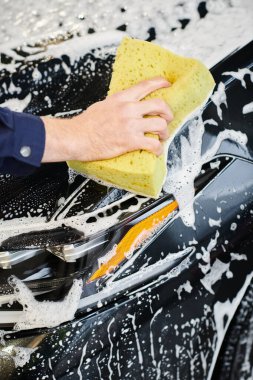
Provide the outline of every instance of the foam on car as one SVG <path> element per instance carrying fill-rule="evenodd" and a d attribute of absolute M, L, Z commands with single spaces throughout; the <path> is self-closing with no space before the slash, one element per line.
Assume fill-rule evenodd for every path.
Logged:
<path fill-rule="evenodd" d="M 175 119 L 168 125 L 170 135 L 173 136 L 189 114 L 193 112 L 206 101 L 215 84 L 212 76 L 208 69 L 198 60 L 182 57 L 152 43 L 127 37 L 123 39 L 117 51 L 108 96 L 132 86 L 143 80 L 159 76 L 166 78 L 172 85 L 168 88 L 159 89 L 145 98 L 161 98 L 171 107 Z M 166 163 L 167 149 L 165 149 L 165 153 L 159 157 L 149 152 L 141 150 L 128 153 L 115 158 L 99 161 L 88 162 L 72 161 L 68 163 L 71 168 L 92 178 L 99 179 L 114 186 L 139 194 L 155 198 L 159 196 L 167 173 Z"/>

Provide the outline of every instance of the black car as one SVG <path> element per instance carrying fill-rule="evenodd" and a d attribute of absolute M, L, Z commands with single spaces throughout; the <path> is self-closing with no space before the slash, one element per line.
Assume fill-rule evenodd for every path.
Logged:
<path fill-rule="evenodd" d="M 70 171 L 65 163 L 45 164 L 33 174 L 25 178 L 0 175 L 1 250 L 0 255 L 0 325 L 1 331 L 0 366 L 1 379 L 182 379 L 253 379 L 253 315 L 252 311 L 253 289 L 253 120 L 249 105 L 252 101 L 253 42 L 227 57 L 211 69 L 218 87 L 221 82 L 225 85 L 227 107 L 221 104 L 222 119 L 213 100 L 209 100 L 201 115 L 205 128 L 202 144 L 202 157 L 209 151 L 222 131 L 229 130 L 243 133 L 248 143 L 244 146 L 226 138 L 202 167 L 194 182 L 195 194 L 193 202 L 195 217 L 195 228 L 189 227 L 181 220 L 182 211 L 172 195 L 165 192 L 156 200 L 133 195 L 121 190 L 107 187 Z M 16 72 L 5 70 L 0 71 L 0 86 L 22 88 L 15 96 L 21 100 L 28 100 L 25 111 L 33 114 L 67 116 L 79 112 L 94 102 L 105 97 L 110 79 L 115 49 L 106 46 L 102 52 L 97 48 L 73 62 L 65 55 L 50 59 L 29 57 L 24 47 L 16 50 L 21 59 L 16 61 Z M 180 160 L 182 137 L 188 139 L 192 121 L 188 121 L 179 131 L 169 149 L 168 171 L 175 159 Z M 0 103 L 8 101 L 14 94 L 1 92 Z M 1 61 L 9 63 L 11 58 L 2 54 Z M 235 74 L 243 70 L 242 83 Z"/>

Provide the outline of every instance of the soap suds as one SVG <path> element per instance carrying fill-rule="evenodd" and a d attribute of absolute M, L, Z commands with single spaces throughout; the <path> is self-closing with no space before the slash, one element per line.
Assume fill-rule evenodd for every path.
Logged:
<path fill-rule="evenodd" d="M 246 104 L 243 108 L 242 113 L 245 114 L 252 113 L 253 111 L 253 102 Z"/>
<path fill-rule="evenodd" d="M 107 44 L 118 44 L 124 33 L 116 29 L 125 26 L 127 35 L 141 39 L 148 39 L 150 28 L 155 29 L 155 38 L 154 42 L 179 54 L 198 58 L 210 67 L 232 51 L 250 41 L 251 37 L 249 32 L 252 26 L 252 5 L 250 0 L 231 1 L 225 0 L 207 0 L 206 5 L 208 12 L 202 19 L 198 11 L 200 0 L 183 0 L 179 3 L 175 0 L 165 3 L 161 0 L 149 3 L 143 0 L 137 1 L 129 0 L 127 5 L 121 0 L 110 1 L 102 0 L 98 3 L 91 0 L 86 3 L 69 1 L 62 4 L 62 0 L 56 0 L 52 3 L 48 0 L 36 4 L 31 0 L 27 0 L 23 3 L 14 3 L 9 0 L 5 0 L 4 11 L 0 15 L 1 34 L 2 48 L 7 56 L 12 58 L 18 62 L 34 59 L 44 56 L 61 56 L 67 53 L 72 63 L 90 49 Z M 7 69 L 11 72 L 15 71 L 15 63 L 2 60 L 0 64 L 1 68 Z M 20 45 L 27 56 L 23 57 L 13 49 Z M 185 28 L 181 29 L 183 19 L 189 21 Z M 34 75 L 35 81 L 39 79 L 40 73 L 36 71 Z M 41 47 L 31 45 L 41 40 Z M 30 12 L 24 12 L 24 5 Z"/>
<path fill-rule="evenodd" d="M 191 285 L 189 280 L 187 280 L 185 284 L 180 285 L 176 291 L 178 295 L 178 299 L 181 300 L 182 298 L 181 294 L 183 290 L 186 292 L 191 293 L 191 292 L 193 288 Z"/>
<path fill-rule="evenodd" d="M 157 35 L 155 42 L 178 53 L 199 58 L 210 67 L 237 47 L 246 43 L 249 39 L 249 31 L 252 27 L 251 0 L 247 9 L 245 1 L 225 0 L 206 2 L 209 13 L 205 18 L 200 19 L 196 10 L 199 1 L 182 1 L 180 7 L 177 1 L 172 0 L 167 4 L 159 0 L 149 4 L 143 1 L 130 1 L 126 4 L 121 1 L 110 2 L 103 0 L 99 2 L 89 1 L 85 7 L 82 2 L 65 2 L 63 11 L 63 0 L 48 1 L 35 3 L 30 0 L 25 0 L 26 8 L 33 11 L 24 13 L 24 3 L 18 4 L 5 0 L 6 8 L 0 15 L 0 20 L 2 41 L 10 41 L 12 46 L 15 46 L 16 34 L 20 36 L 20 42 L 27 41 L 32 34 L 34 41 L 43 34 L 47 35 L 71 31 L 74 35 L 72 43 L 65 45 L 66 41 L 56 48 L 38 49 L 32 48 L 30 53 L 43 57 L 49 53 L 61 57 L 64 51 L 70 54 L 70 62 L 73 63 L 90 48 L 105 42 L 97 34 L 87 49 L 87 31 L 89 27 L 102 32 L 114 29 L 121 23 L 128 26 L 127 33 L 138 38 L 146 38 L 149 27 L 155 25 Z M 81 294 L 81 285 L 71 289 L 62 304 L 54 303 L 51 310 L 50 303 L 38 303 L 17 281 L 15 286 L 21 296 L 20 303 L 28 305 L 33 316 L 30 317 L 25 309 L 21 313 L 16 328 L 30 328 L 38 325 L 51 326 L 62 322 L 69 314 L 70 303 L 74 303 L 72 319 Z M 154 282 L 179 275 L 189 264 L 186 257 L 183 263 L 170 270 L 173 261 L 191 254 L 195 247 L 191 250 L 187 250 L 168 255 L 168 258 L 127 278 L 108 285 L 100 294 L 82 299 L 78 307 L 86 307 L 96 301 L 102 306 L 102 300 L 135 284 L 140 284 L 143 279 L 159 276 Z M 210 379 L 226 331 L 248 285 L 253 279 L 250 275 L 236 298 L 214 304 L 214 312 L 218 339 L 213 348 L 213 367 L 209 367 L 209 359 L 202 350 L 201 357 L 204 373 Z M 206 249 L 199 254 L 204 261 L 203 273 L 207 273 L 206 289 L 212 292 L 221 272 L 230 276 L 230 272 L 225 263 L 216 263 L 217 272 L 210 270 L 210 254 L 219 236 L 218 231 Z M 28 232 L 36 228 L 51 228 L 61 225 L 62 221 L 50 224 L 44 219 L 25 218 L 16 220 L 14 224 L 10 223 L 2 234 L 1 239 L 23 231 L 21 223 L 25 222 L 24 231 Z M 93 224 L 86 224 L 87 218 L 82 216 L 67 220 L 67 224 L 79 228 L 89 235 L 118 222 L 123 213 L 120 209 L 116 214 L 105 220 L 98 220 Z M 116 349 L 114 333 L 113 318 L 106 329 L 110 340 L 108 367 L 111 377 L 113 377 L 115 353 Z M 139 362 L 143 362 L 142 350 L 143 344 L 138 331 L 138 317 L 129 314 L 128 316 L 132 323 Z M 22 366 L 28 362 L 33 352 L 16 346 L 16 366 Z M 23 100 L 11 99 L 4 105 L 22 112 L 32 100 L 27 97 Z M 157 379 L 160 375 L 159 358 L 165 357 L 161 355 L 162 344 L 159 345 L 160 353 L 153 348 L 155 333 L 152 337 L 151 363 L 157 367 Z M 87 343 L 80 345 L 81 357 L 77 375 L 84 376 Z M 180 27 L 178 20 L 189 17 L 191 21 L 184 30 L 169 31 L 173 27 Z M 189 187 L 193 190 L 189 201 L 190 213 L 193 213 L 192 202 L 194 195 L 193 181 L 195 172 L 192 168 Z M 182 291 L 190 293 L 194 288 L 188 280 L 179 290 L 178 297 L 182 298 Z M 190 367 L 190 374 L 193 379 L 196 373 L 193 369 L 196 356 L 189 351 Z M 7 64 L 0 62 L 1 67 L 14 72 L 19 64 L 13 63 Z M 245 145 L 247 140 L 245 135 L 235 135 L 231 132 L 236 141 Z M 231 260 L 247 260 L 246 256 L 231 252 Z M 176 345 L 176 356 L 183 358 L 183 347 Z M 18 88 L 11 87 L 5 90 L 15 96 L 18 92 Z M 34 74 L 34 81 L 40 81 L 43 77 L 39 71 Z M 79 113 L 81 110 L 58 113 L 62 116 Z M 209 153 L 209 157 L 218 150 L 219 140 Z M 250 104 L 243 107 L 245 114 L 253 111 Z M 131 211 L 138 210 L 143 202 L 138 200 L 137 205 L 132 207 Z M 21 57 L 10 49 L 10 54 L 18 61 Z M 197 150 L 201 154 L 202 133 L 198 136 L 200 146 Z M 49 358 L 47 363 L 52 371 L 54 359 Z M 110 41 L 116 42 L 124 33 L 120 33 Z M 185 142 L 186 149 L 192 150 L 191 142 Z M 70 182 L 74 180 L 76 173 L 70 172 Z M 217 112 L 222 116 L 221 106 L 217 104 Z M 63 315 L 61 320 L 55 318 L 58 313 Z M 198 325 L 190 320 L 190 324 L 197 329 Z M 127 9 L 123 14 L 119 9 L 123 6 Z M 69 73 L 69 67 L 64 65 L 65 73 Z M 64 26 L 59 29 L 59 18 Z M 62 305 L 70 295 L 69 303 Z M 44 313 L 46 319 L 42 318 L 38 313 Z M 160 308 L 153 317 L 152 323 L 159 312 Z M 53 319 L 48 320 L 48 310 Z M 100 355 L 96 362 L 101 364 Z M 214 169 L 219 164 L 212 163 Z M 220 140 L 226 137 L 218 135 Z M 83 37 L 76 37 L 79 32 Z M 218 125 L 215 120 L 212 125 Z M 76 45 L 75 50 L 70 46 Z M 208 319 L 205 315 L 205 324 Z M 221 212 L 221 207 L 216 210 Z M 10 20 L 15 24 L 14 28 Z M 164 335 L 160 334 L 159 339 Z"/>
<path fill-rule="evenodd" d="M 195 222 L 195 216 L 193 208 L 193 201 L 195 193 L 194 180 L 201 170 L 202 165 L 209 161 L 214 157 L 223 141 L 229 139 L 245 147 L 247 142 L 247 136 L 240 131 L 230 130 L 227 129 L 219 133 L 213 145 L 205 152 L 203 156 L 201 154 L 202 139 L 204 132 L 204 124 L 200 115 L 199 117 L 190 122 L 188 140 L 185 136 L 181 136 L 181 158 L 177 157 L 173 157 L 173 161 L 170 165 L 165 183 L 163 189 L 168 193 L 173 194 L 179 205 L 180 215 L 184 223 L 188 226 L 193 227 Z M 218 108 L 221 104 L 216 100 L 219 98 L 221 103 L 225 100 L 223 95 L 220 97 L 216 97 L 215 100 Z M 222 88 L 222 95 L 223 93 L 223 86 Z"/>
<path fill-rule="evenodd" d="M 222 161 L 218 160 L 214 162 L 212 162 L 210 163 L 210 167 L 213 169 L 219 169 L 219 167 L 221 163 L 221 162 Z"/>
<path fill-rule="evenodd" d="M 218 259 L 216 259 L 214 263 L 212 265 L 209 272 L 205 274 L 204 278 L 200 280 L 203 286 L 212 294 L 214 294 L 213 286 L 217 281 L 221 280 L 223 273 L 226 273 L 229 269 L 230 265 L 230 261 L 229 263 L 224 263 Z"/>
<path fill-rule="evenodd" d="M 225 86 L 223 82 L 220 82 L 217 89 L 213 94 L 211 97 L 212 102 L 216 105 L 217 109 L 218 117 L 219 115 L 220 120 L 222 120 L 222 112 L 221 105 L 224 104 L 227 108 L 227 102 L 225 90 Z"/>
<path fill-rule="evenodd" d="M 140 270 L 128 276 L 121 279 L 117 279 L 121 272 L 117 271 L 106 283 L 105 287 L 99 293 L 91 295 L 81 299 L 79 304 L 79 308 L 85 308 L 89 307 L 93 304 L 99 302 L 103 302 L 107 297 L 133 287 L 138 284 L 142 284 L 144 278 L 147 282 L 148 279 L 154 279 L 151 284 L 146 285 L 151 287 L 152 283 L 157 283 L 166 279 L 178 276 L 181 272 L 183 270 L 189 266 L 189 260 L 188 256 L 194 251 L 194 247 L 189 247 L 181 251 L 174 253 L 168 254 L 166 258 L 162 259 L 157 262 L 146 267 L 141 268 Z M 175 267 L 173 267 L 172 263 L 179 258 L 182 258 L 182 261 Z"/>
<path fill-rule="evenodd" d="M 220 350 L 225 334 L 236 311 L 253 277 L 253 272 L 246 277 L 246 278 L 244 283 L 239 291 L 236 295 L 232 300 L 228 299 L 223 302 L 217 301 L 214 305 L 214 315 L 217 337 L 217 341 L 215 345 L 215 351 L 212 358 L 212 362 L 209 371 L 208 375 L 207 380 L 211 380 L 214 368 L 217 362 L 217 358 L 219 354 Z"/>
<path fill-rule="evenodd" d="M 48 223 L 45 218 L 40 217 L 36 218 L 18 218 L 10 220 L 0 220 L 0 243 L 9 238 L 24 233 L 28 233 L 32 231 L 48 230 L 62 226 L 63 222 L 66 227 L 71 227 L 80 231 L 87 237 L 107 229 L 108 228 L 116 225 L 120 220 L 122 214 L 125 214 L 126 210 L 120 208 L 120 204 L 131 198 L 135 198 L 135 204 L 129 206 L 127 211 L 131 213 L 138 211 L 143 203 L 147 202 L 147 198 L 134 196 L 134 194 L 128 193 L 119 200 L 91 212 L 63 219 L 51 220 Z M 119 209 L 114 213 L 107 215 L 106 211 L 114 206 Z M 96 220 L 93 222 L 88 222 L 91 217 Z M 104 214 L 104 217 L 98 216 L 99 215 Z M 63 212 L 66 212 L 65 208 Z"/>
<path fill-rule="evenodd" d="M 5 107 L 9 108 L 14 111 L 19 112 L 20 112 L 24 111 L 26 107 L 27 107 L 31 100 L 31 94 L 29 94 L 23 99 L 13 98 L 6 100 L 3 104 L 2 102 L 1 107 Z"/>
<path fill-rule="evenodd" d="M 181 216 L 183 221 L 188 225 L 193 226 L 195 221 L 191 203 L 195 195 L 194 182 L 195 177 L 199 174 L 202 165 L 201 156 L 201 150 L 202 138 L 204 131 L 204 125 L 200 116 L 191 122 L 189 129 L 189 133 L 188 140 L 185 136 L 181 136 L 181 158 L 177 157 L 173 157 L 173 163 L 171 163 L 163 189 L 168 193 L 173 194 L 179 204 L 179 208 L 182 213 Z"/>
<path fill-rule="evenodd" d="M 201 247 L 202 252 L 198 252 L 196 255 L 197 259 L 200 260 L 204 261 L 204 263 L 203 264 L 199 263 L 199 267 L 204 275 L 209 272 L 209 271 L 211 268 L 211 253 L 216 246 L 220 235 L 219 231 L 217 230 L 215 234 L 215 237 L 210 239 L 210 241 L 207 246 L 205 249 L 205 247 Z"/>
<path fill-rule="evenodd" d="M 220 218 L 217 220 L 210 218 L 209 217 L 209 222 L 208 220 L 210 227 L 216 226 L 219 227 L 221 226 L 221 218 Z"/>
<path fill-rule="evenodd" d="M 231 76 L 236 79 L 240 81 L 242 86 L 245 88 L 246 88 L 246 83 L 245 78 L 244 80 L 245 75 L 249 75 L 251 82 L 253 82 L 253 71 L 248 68 L 242 68 L 235 72 L 234 71 L 226 72 L 225 72 L 221 75 L 227 76 Z"/>
<path fill-rule="evenodd" d="M 30 361 L 31 354 L 33 354 L 36 350 L 38 348 L 20 347 L 16 346 L 12 349 L 14 353 L 12 356 L 13 361 L 14 359 L 15 367 L 22 367 Z"/>
<path fill-rule="evenodd" d="M 15 330 L 21 330 L 42 327 L 53 327 L 69 320 L 73 319 L 78 306 L 82 291 L 82 280 L 74 280 L 71 288 L 65 297 L 64 300 L 55 302 L 45 301 L 40 302 L 35 299 L 33 294 L 29 288 L 20 280 L 14 276 L 9 278 L 9 283 L 13 289 L 15 299 L 23 306 L 23 310 L 14 327 Z"/>
<path fill-rule="evenodd" d="M 231 224 L 230 229 L 231 231 L 235 231 L 237 228 L 237 222 L 236 224 L 235 222 Z"/>
<path fill-rule="evenodd" d="M 42 75 L 40 71 L 36 68 L 35 68 L 32 74 L 32 77 L 35 82 L 40 81 L 42 79 Z"/>

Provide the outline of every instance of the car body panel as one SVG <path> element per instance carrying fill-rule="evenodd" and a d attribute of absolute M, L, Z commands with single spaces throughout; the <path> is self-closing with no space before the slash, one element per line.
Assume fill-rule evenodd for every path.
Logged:
<path fill-rule="evenodd" d="M 64 164 L 43 167 L 28 179 L 3 179 L 2 188 L 6 198 L 6 185 L 14 191 L 10 204 L 18 194 L 17 188 L 27 196 L 31 185 L 49 189 L 44 198 L 52 197 L 43 210 L 48 216 L 47 223 L 63 214 L 61 230 L 47 230 L 45 240 L 52 239 L 46 247 L 30 236 L 17 236 L 1 245 L 4 250 L 26 249 L 32 240 L 35 247 L 43 250 L 39 254 L 1 271 L 1 283 L 2 293 L 10 289 L 7 280 L 11 273 L 24 280 L 36 270 L 48 269 L 48 277 L 25 282 L 34 292 L 43 288 L 48 291 L 37 296 L 38 300 L 61 300 L 71 287 L 74 278 L 81 278 L 84 284 L 82 296 L 74 321 L 64 323 L 58 327 L 13 332 L 5 337 L 4 356 L 0 356 L 0 364 L 6 378 L 33 379 L 37 378 L 74 379 L 211 379 L 227 330 L 252 281 L 253 239 L 251 232 L 253 223 L 253 149 L 252 114 L 242 114 L 242 107 L 251 100 L 252 88 L 249 77 L 245 78 L 247 84 L 245 89 L 235 78 L 222 75 L 223 72 L 252 67 L 252 42 L 226 59 L 213 68 L 212 72 L 217 82 L 221 80 L 225 82 L 228 107 L 223 109 L 223 119 L 219 120 L 215 105 L 210 101 L 202 113 L 203 120 L 213 119 L 218 122 L 218 126 L 206 125 L 202 148 L 205 153 L 212 145 L 219 132 L 227 127 L 247 134 L 248 140 L 247 149 L 229 140 L 223 141 L 213 160 L 221 160 L 222 164 L 209 175 L 209 163 L 205 166 L 206 174 L 195 179 L 196 193 L 194 200 L 195 218 L 195 228 L 187 227 L 183 222 L 178 211 L 171 215 L 149 240 L 140 247 L 112 273 L 96 282 L 88 283 L 91 274 L 96 270 L 98 258 L 102 257 L 135 225 L 174 200 L 170 194 L 164 194 L 156 201 L 127 197 L 126 193 L 113 189 L 107 189 L 91 181 L 91 189 L 87 190 L 84 178 L 76 177 L 76 183 L 69 184 L 67 170 Z M 65 214 L 62 209 L 55 206 L 62 195 L 67 199 L 80 187 L 84 186 L 84 191 L 77 192 L 83 215 L 90 210 L 99 210 L 106 205 L 123 200 L 125 211 L 117 223 L 87 239 L 78 229 L 68 229 L 68 218 L 80 211 L 74 202 Z M 92 82 L 82 89 L 75 100 L 76 104 L 55 103 L 54 113 L 63 104 L 70 110 L 80 108 L 79 101 L 84 92 L 90 94 L 89 100 L 82 101 L 82 108 L 98 99 L 97 93 L 104 94 L 110 77 L 112 56 L 108 56 L 104 62 L 89 55 L 83 58 L 78 64 L 82 65 L 85 59 L 92 59 L 98 62 L 98 74 L 100 81 L 94 95 Z M 15 303 L 10 307 L 3 305 L 0 312 L 0 322 L 5 329 L 11 329 L 16 318 L 22 314 L 22 306 Z M 78 248 L 82 244 L 89 244 L 83 256 L 70 262 L 66 261 L 59 246 L 71 247 L 70 243 Z M 30 360 L 22 366 L 14 367 L 11 353 L 16 346 L 28 349 Z M 168 156 L 169 163 L 180 146 L 180 136 L 187 135 L 190 124 L 186 123 L 176 136 Z M 38 104 L 43 104 L 41 94 L 29 103 L 27 111 L 45 114 L 47 110 L 37 108 Z M 52 85 L 42 87 L 44 92 L 52 90 L 57 82 L 66 80 L 64 72 L 60 72 Z M 74 77 L 71 89 L 76 88 L 79 78 Z M 2 210 L 7 207 L 5 197 L 1 204 Z M 38 65 L 55 65 L 55 60 Z M 249 359 L 249 374 L 253 362 Z M 69 94 L 60 94 L 64 100 Z M 19 75 L 15 80 L 19 83 Z"/>

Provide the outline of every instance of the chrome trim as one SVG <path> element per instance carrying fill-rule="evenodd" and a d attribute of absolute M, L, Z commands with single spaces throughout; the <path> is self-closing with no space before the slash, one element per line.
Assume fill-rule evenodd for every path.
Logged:
<path fill-rule="evenodd" d="M 108 239 L 103 239 L 99 240 L 93 240 L 86 242 L 82 244 L 71 244 L 67 245 L 59 246 L 48 247 L 47 250 L 51 252 L 53 254 L 63 260 L 67 262 L 74 262 L 78 259 L 84 256 L 86 252 L 107 242 L 108 242 Z"/>
<path fill-rule="evenodd" d="M 26 250 L 8 251 L 4 251 L 0 252 L 0 267 L 3 269 L 9 269 L 14 265 L 29 259 L 40 254 L 40 253 L 45 252 L 43 249 L 28 249 Z"/>

